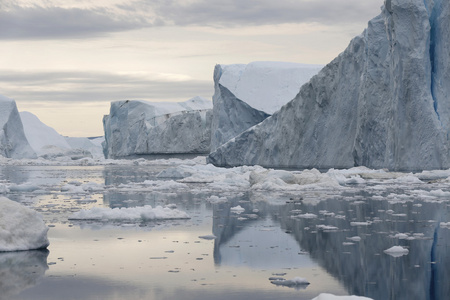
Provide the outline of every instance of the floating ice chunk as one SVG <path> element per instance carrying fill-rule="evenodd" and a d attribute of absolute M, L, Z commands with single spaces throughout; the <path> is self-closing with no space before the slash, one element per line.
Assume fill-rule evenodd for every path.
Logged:
<path fill-rule="evenodd" d="M 238 214 L 244 213 L 243 212 L 246 210 L 239 205 L 235 207 L 231 207 L 230 210 L 230 212 Z"/>
<path fill-rule="evenodd" d="M 9 251 L 14 251 L 40 249 L 46 248 L 49 244 L 47 236 L 48 228 L 45 224 L 40 214 L 35 211 L 16 202 L 10 200 L 4 197 L 0 197 L 0 252 Z"/>
<path fill-rule="evenodd" d="M 441 228 L 446 228 L 450 229 L 450 222 L 441 222 L 440 225 Z"/>
<path fill-rule="evenodd" d="M 143 221 L 158 220 L 181 219 L 190 219 L 189 215 L 185 212 L 176 209 L 172 209 L 165 207 L 158 206 L 154 208 L 149 205 L 141 207 L 123 208 L 107 208 L 97 207 L 87 210 L 82 210 L 73 214 L 68 218 L 71 220 L 88 220 L 111 221 Z"/>
<path fill-rule="evenodd" d="M 316 227 L 318 230 L 329 231 L 334 231 L 339 230 L 339 228 L 334 226 L 326 225 L 316 225 Z"/>
<path fill-rule="evenodd" d="M 218 238 L 214 235 L 202 235 L 204 236 L 200 236 L 197 238 L 208 240 L 212 240 Z"/>
<path fill-rule="evenodd" d="M 357 236 L 353 236 L 355 237 L 347 237 L 347 239 L 353 241 L 357 242 L 361 241 L 361 237 Z"/>
<path fill-rule="evenodd" d="M 271 283 L 275 285 L 282 286 L 292 287 L 299 288 L 305 288 L 310 284 L 307 279 L 300 277 L 295 277 L 295 278 L 288 280 L 282 278 L 280 279 L 272 280 Z"/>
<path fill-rule="evenodd" d="M 9 190 L 13 192 L 32 192 L 39 189 L 40 188 L 36 185 L 35 185 L 28 183 L 18 185 L 14 184 L 9 187 Z"/>
<path fill-rule="evenodd" d="M 366 222 L 350 222 L 350 225 L 353 226 L 368 226 L 373 222 L 368 221 Z"/>
<path fill-rule="evenodd" d="M 226 203 L 228 201 L 226 197 L 220 197 L 213 195 L 208 198 L 208 201 L 213 204 Z"/>
<path fill-rule="evenodd" d="M 409 252 L 409 250 L 401 246 L 394 246 L 388 249 L 384 250 L 384 254 L 385 253 L 394 257 L 400 257 L 408 254 Z"/>
<path fill-rule="evenodd" d="M 360 296 L 350 295 L 352 296 L 336 296 L 331 294 L 323 293 L 318 296 L 312 299 L 313 300 L 372 300 L 374 299 Z"/>
<path fill-rule="evenodd" d="M 313 219 L 318 217 L 317 215 L 310 213 L 304 213 L 306 214 L 301 214 L 294 217 L 300 218 L 307 219 Z"/>
<path fill-rule="evenodd" d="M 8 193 L 10 191 L 8 187 L 6 185 L 2 184 L 0 184 L 0 194 Z"/>

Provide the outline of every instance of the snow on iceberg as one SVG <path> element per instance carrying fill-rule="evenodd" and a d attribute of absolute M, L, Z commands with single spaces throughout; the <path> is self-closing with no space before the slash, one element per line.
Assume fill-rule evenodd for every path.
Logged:
<path fill-rule="evenodd" d="M 0 155 L 9 158 L 19 159 L 26 158 L 36 158 L 36 154 L 30 145 L 25 135 L 21 120 L 15 101 L 4 96 L 0 95 L 0 124 L 1 128 L 0 133 Z"/>
<path fill-rule="evenodd" d="M 40 214 L 35 211 L 16 202 L 10 200 L 4 197 L 0 197 L 0 252 L 41 249 L 46 248 L 49 244 L 47 236 L 48 228 L 45 224 Z"/>
<path fill-rule="evenodd" d="M 89 210 L 84 209 L 72 214 L 69 218 L 71 220 L 85 220 L 108 221 L 142 221 L 163 220 L 186 219 L 190 219 L 189 215 L 185 212 L 167 207 L 158 206 L 154 208 L 148 204 L 142 207 L 120 208 L 115 208 L 95 207 Z"/>
<path fill-rule="evenodd" d="M 325 67 L 307 83 L 301 87 L 296 97 L 263 122 L 249 129 L 219 148 L 209 156 L 209 162 L 219 166 L 251 165 L 256 164 L 268 167 L 327 168 L 347 168 L 363 165 L 372 168 L 387 168 L 393 170 L 416 170 L 449 168 L 450 130 L 450 55 L 450 2 L 426 0 L 386 0 L 380 15 L 369 21 L 367 29 L 351 41 L 347 49 Z"/>
<path fill-rule="evenodd" d="M 253 62 L 246 65 L 241 64 L 227 65 L 216 65 L 214 72 L 215 93 L 213 97 L 213 112 L 211 146 L 212 151 L 247 129 L 261 122 L 295 97 L 300 87 L 319 71 L 324 66 L 281 62 Z"/>
<path fill-rule="evenodd" d="M 153 102 L 132 100 L 111 102 L 110 115 L 104 117 L 103 121 L 105 136 L 105 141 L 103 145 L 105 157 L 112 158 L 134 155 L 159 154 L 204 153 L 209 153 L 212 115 L 212 102 L 204 98 L 195 97 L 185 102 Z"/>

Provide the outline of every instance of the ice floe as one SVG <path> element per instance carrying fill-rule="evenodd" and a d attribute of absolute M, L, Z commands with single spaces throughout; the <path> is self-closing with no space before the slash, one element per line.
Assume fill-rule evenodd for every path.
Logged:
<path fill-rule="evenodd" d="M 189 219 L 190 217 L 186 212 L 166 207 L 158 206 L 154 208 L 150 205 L 146 205 L 142 207 L 121 208 L 117 208 L 95 207 L 91 209 L 84 209 L 72 214 L 69 218 L 71 220 L 85 220 L 108 221 L 143 221 L 162 220 L 185 219 Z"/>

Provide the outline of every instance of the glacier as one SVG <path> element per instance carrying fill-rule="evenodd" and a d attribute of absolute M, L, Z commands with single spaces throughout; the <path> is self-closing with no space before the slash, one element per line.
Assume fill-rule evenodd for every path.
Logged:
<path fill-rule="evenodd" d="M 204 154 L 209 153 L 210 147 L 211 124 L 212 116 L 212 101 L 198 96 L 184 102 L 153 102 L 133 100 L 111 102 L 110 115 L 105 116 L 103 120 L 105 136 L 103 146 L 105 157 L 114 158 L 136 155 L 157 154 Z"/>
<path fill-rule="evenodd" d="M 212 130 L 211 141 L 211 151 L 214 151 L 229 140 L 251 127 L 259 123 L 278 110 L 298 93 L 299 88 L 324 66 L 284 62 L 268 62 L 260 61 L 247 64 L 216 65 L 214 71 L 214 85 Z"/>
<path fill-rule="evenodd" d="M 380 15 L 369 21 L 367 29 L 360 35 L 354 38 L 344 52 L 327 65 L 307 83 L 302 86 L 295 98 L 262 122 L 250 128 L 209 155 L 208 161 L 218 166 L 259 165 L 268 167 L 327 168 L 347 168 L 358 166 L 405 171 L 449 168 L 450 84 L 450 6 L 449 1 L 431 0 L 385 0 Z"/>
<path fill-rule="evenodd" d="M 36 153 L 34 152 L 27 139 L 24 132 L 23 126 L 15 101 L 0 94 L 0 124 L 1 128 L 0 135 L 0 155 L 9 158 L 19 159 L 26 158 L 36 158 Z"/>

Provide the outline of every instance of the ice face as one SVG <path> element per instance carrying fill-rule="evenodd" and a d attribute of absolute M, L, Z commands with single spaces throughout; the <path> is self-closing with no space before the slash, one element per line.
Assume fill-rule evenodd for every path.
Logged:
<path fill-rule="evenodd" d="M 306 82 L 323 67 L 319 65 L 311 65 L 280 62 L 253 62 L 247 65 L 238 64 L 232 65 L 216 65 L 214 72 L 215 93 L 213 99 L 214 104 L 213 113 L 211 147 L 213 151 L 226 142 L 252 126 L 258 124 L 279 109 L 286 103 L 295 97 L 301 85 Z"/>
<path fill-rule="evenodd" d="M 6 97 L 0 95 L 0 124 L 1 128 L 0 133 L 0 155 L 5 157 L 18 159 L 25 158 L 35 158 L 36 154 L 30 146 L 24 133 L 23 127 L 15 101 Z"/>
<path fill-rule="evenodd" d="M 64 138 L 52 128 L 46 125 L 39 120 L 37 116 L 29 112 L 20 112 L 20 116 L 24 127 L 24 131 L 27 139 L 33 149 L 37 154 L 39 156 L 46 153 L 45 149 L 47 145 L 48 146 L 54 146 L 58 147 L 62 149 L 71 149 L 71 147 Z"/>
<path fill-rule="evenodd" d="M 45 224 L 41 216 L 37 212 L 18 203 L 10 200 L 4 197 L 0 197 L 0 252 L 41 249 L 46 248 L 49 244 L 47 237 L 48 228 Z"/>
<path fill-rule="evenodd" d="M 184 153 L 209 153 L 211 122 L 211 114 L 212 102 L 198 96 L 185 102 L 179 103 L 132 101 L 120 101 L 111 103 L 110 114 L 104 118 L 105 141 L 104 148 L 105 157 L 113 158 L 139 154 Z"/>
<path fill-rule="evenodd" d="M 208 161 L 217 165 L 230 166 L 255 164 L 278 167 L 323 168 L 346 168 L 363 165 L 373 168 L 388 168 L 394 170 L 416 170 L 449 168 L 450 164 L 448 157 L 449 145 L 450 106 L 448 99 L 450 82 L 449 45 L 450 28 L 449 23 L 450 3 L 442 1 L 415 1 L 394 0 L 386 2 L 380 15 L 370 21 L 366 30 L 350 42 L 348 48 L 303 86 L 295 98 L 266 120 L 246 131 L 211 154 Z"/>

